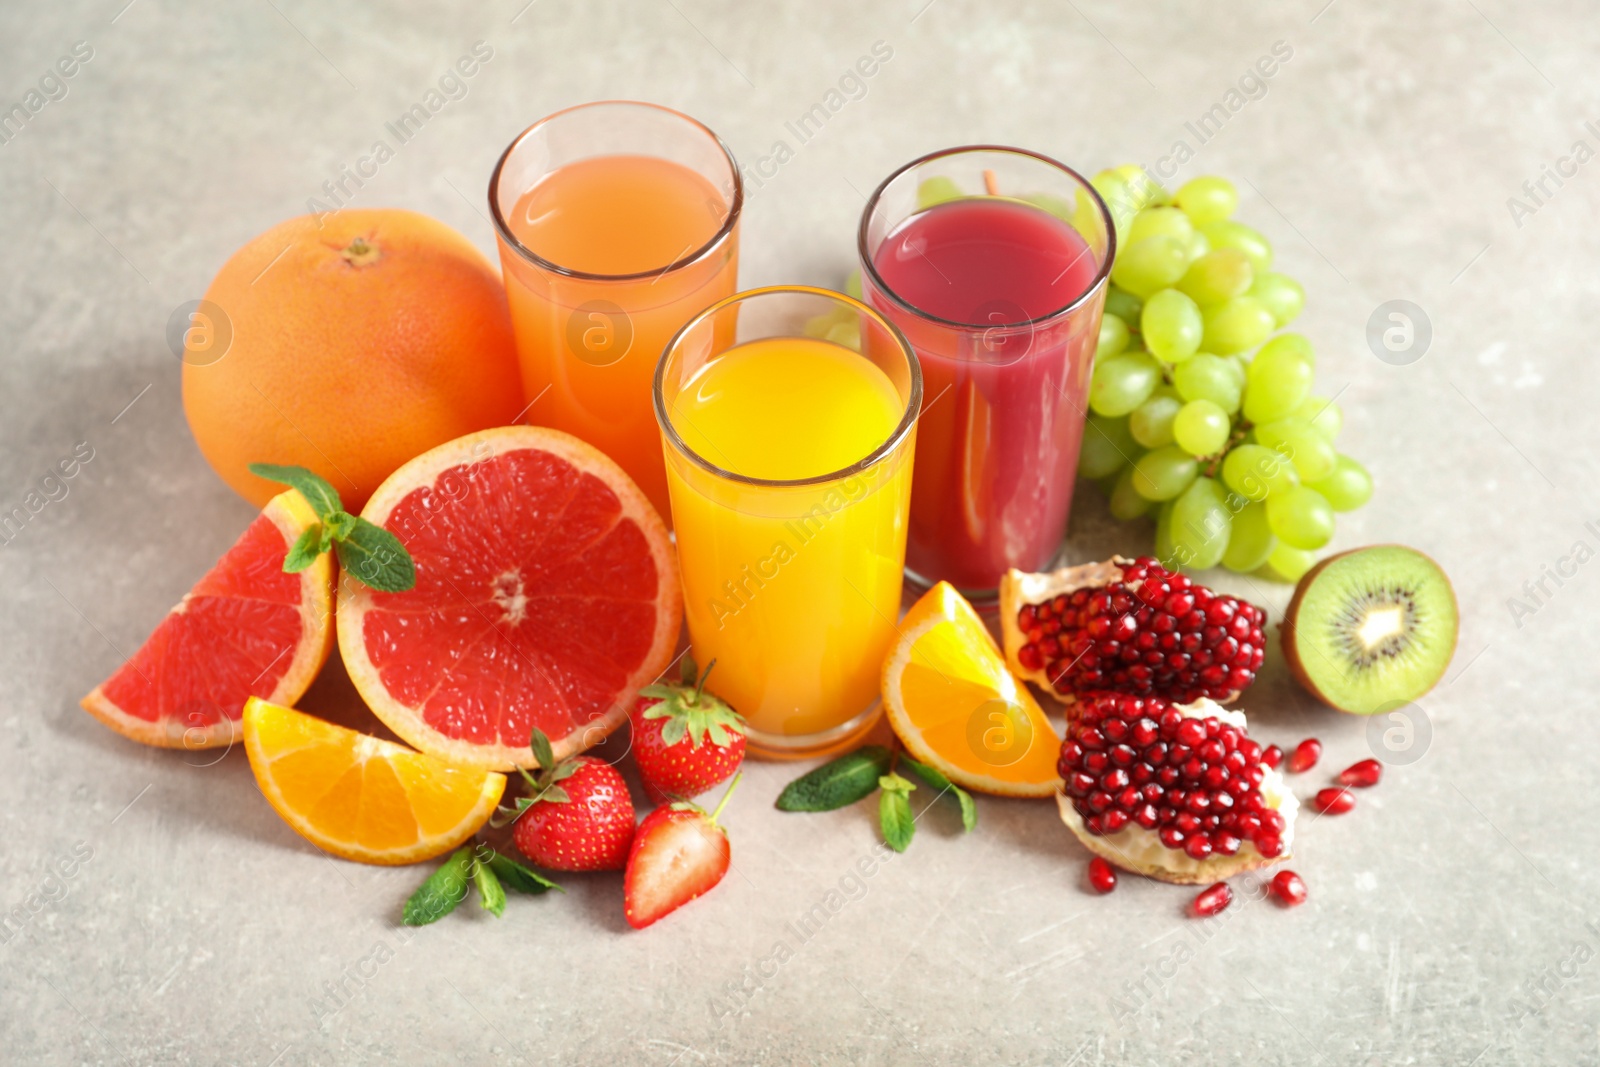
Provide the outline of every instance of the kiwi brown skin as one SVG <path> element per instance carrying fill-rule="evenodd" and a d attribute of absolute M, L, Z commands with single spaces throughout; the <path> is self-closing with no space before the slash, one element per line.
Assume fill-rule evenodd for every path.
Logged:
<path fill-rule="evenodd" d="M 1347 556 L 1375 548 L 1400 548 L 1422 557 L 1433 565 L 1445 579 L 1445 585 L 1459 620 L 1459 604 L 1456 600 L 1453 586 L 1443 568 L 1430 556 L 1412 547 L 1395 543 L 1384 543 L 1340 552 L 1319 561 L 1298 582 L 1293 596 L 1280 625 L 1281 644 L 1292 675 L 1305 690 L 1326 705 L 1346 714 L 1365 715 L 1375 714 L 1378 709 L 1368 712 L 1360 712 L 1342 707 L 1316 686 L 1304 668 L 1298 653 L 1295 631 L 1300 606 L 1304 595 L 1318 575 L 1332 563 Z M 1452 658 L 1459 639 L 1458 625 L 1449 651 Z"/>

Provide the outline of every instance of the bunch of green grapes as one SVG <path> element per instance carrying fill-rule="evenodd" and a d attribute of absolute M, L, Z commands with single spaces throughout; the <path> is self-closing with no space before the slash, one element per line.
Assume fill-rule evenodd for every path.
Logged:
<path fill-rule="evenodd" d="M 1218 565 L 1292 582 L 1305 573 L 1334 534 L 1334 513 L 1359 508 L 1371 497 L 1372 479 L 1362 465 L 1334 448 L 1343 413 L 1333 401 L 1313 395 L 1314 355 L 1311 343 L 1299 333 L 1277 333 L 1302 311 L 1305 291 L 1293 278 L 1271 270 L 1272 248 L 1262 234 L 1231 218 L 1239 200 L 1233 184 L 1215 175 L 1195 178 L 1170 194 L 1136 164 L 1101 172 L 1092 181 L 1112 212 L 1118 243 L 1095 359 L 1079 472 L 1104 487 L 1114 516 L 1125 521 L 1155 512 L 1157 555 L 1169 566 L 1203 569 Z"/>

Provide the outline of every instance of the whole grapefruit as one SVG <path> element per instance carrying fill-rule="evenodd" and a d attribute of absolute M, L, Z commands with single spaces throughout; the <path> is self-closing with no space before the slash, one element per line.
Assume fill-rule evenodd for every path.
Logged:
<path fill-rule="evenodd" d="M 219 321 L 205 336 L 187 335 L 182 381 L 186 417 L 202 454 L 227 484 L 259 507 L 282 488 L 247 471 L 251 462 L 301 465 L 315 471 L 339 490 L 346 508 L 356 512 L 386 477 L 412 457 L 465 434 L 511 422 L 523 406 L 520 373 L 502 279 L 463 235 L 435 219 L 400 209 L 351 210 L 323 217 L 290 218 L 247 243 L 219 271 L 205 295 Z"/>

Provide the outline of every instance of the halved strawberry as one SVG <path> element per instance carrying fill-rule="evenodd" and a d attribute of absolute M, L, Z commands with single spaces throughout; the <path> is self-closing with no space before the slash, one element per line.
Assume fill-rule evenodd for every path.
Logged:
<path fill-rule="evenodd" d="M 625 880 L 625 918 L 632 927 L 640 930 L 717 886 L 730 866 L 730 845 L 725 831 L 716 821 L 738 782 L 737 776 L 710 814 L 692 803 L 679 802 L 653 810 L 638 827 L 628 859 Z"/>
<path fill-rule="evenodd" d="M 533 790 L 529 796 L 519 797 L 509 815 L 515 822 L 512 841 L 533 864 L 550 869 L 568 871 L 621 870 L 628 862 L 635 831 L 634 807 L 624 779 L 611 765 L 589 756 L 555 762 L 549 737 L 535 727 L 532 732 L 532 748 L 541 768 L 537 777 L 520 772 Z"/>
<path fill-rule="evenodd" d="M 681 685 L 657 684 L 640 689 L 640 697 L 632 711 L 633 753 L 647 794 L 654 803 L 697 796 L 731 777 L 743 761 L 746 745 L 744 719 L 719 698 L 705 691 L 705 681 L 715 664 L 714 660 L 698 676 L 692 657 L 684 655 Z"/>

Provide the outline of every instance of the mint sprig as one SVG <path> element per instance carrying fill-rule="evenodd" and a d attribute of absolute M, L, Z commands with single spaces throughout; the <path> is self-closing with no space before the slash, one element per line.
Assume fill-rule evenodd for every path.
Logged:
<path fill-rule="evenodd" d="M 331 484 L 305 467 L 256 463 L 248 468 L 254 475 L 289 486 L 300 492 L 320 520 L 305 530 L 286 555 L 283 566 L 285 573 L 298 573 L 311 565 L 316 558 L 331 548 L 336 552 L 342 569 L 375 590 L 394 593 L 410 590 L 416 583 L 415 564 L 403 544 L 392 534 L 366 519 L 343 510 L 341 497 Z"/>
<path fill-rule="evenodd" d="M 972 796 L 934 767 L 914 759 L 902 751 L 893 752 L 879 745 L 868 745 L 837 758 L 788 783 L 775 804 L 781 811 L 827 811 L 851 805 L 879 791 L 879 824 L 886 844 L 903 853 L 914 835 L 915 823 L 909 795 L 918 787 L 896 771 L 901 766 L 959 807 L 964 833 L 975 829 L 978 813 Z"/>
<path fill-rule="evenodd" d="M 886 843 L 897 852 L 904 852 L 912 839 L 915 829 L 915 818 L 911 809 L 909 794 L 916 789 L 915 785 L 898 774 L 892 773 L 879 778 L 880 796 L 880 826 Z"/>
<path fill-rule="evenodd" d="M 405 905 L 402 920 L 403 925 L 416 926 L 434 923 L 457 908 L 466 899 L 470 888 L 476 888 L 483 909 L 500 918 L 507 903 L 506 887 L 530 895 L 541 894 L 553 888 L 562 891 L 560 886 L 527 867 L 501 854 L 486 844 L 480 843 L 459 848 L 418 888 Z"/>

